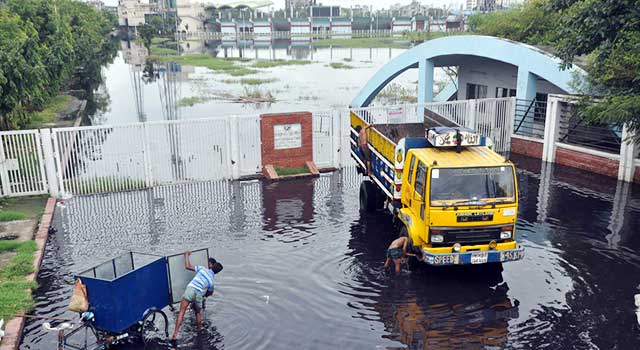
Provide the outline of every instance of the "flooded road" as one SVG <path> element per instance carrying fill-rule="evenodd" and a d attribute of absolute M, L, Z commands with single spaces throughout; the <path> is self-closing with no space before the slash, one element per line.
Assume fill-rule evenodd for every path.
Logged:
<path fill-rule="evenodd" d="M 421 266 L 404 269 L 400 277 L 382 271 L 385 249 L 394 237 L 388 214 L 366 215 L 358 212 L 358 188 L 361 178 L 350 168 L 314 179 L 269 183 L 259 181 L 204 183 L 157 188 L 153 190 L 74 198 L 56 210 L 54 225 L 58 232 L 50 236 L 39 278 L 40 287 L 35 293 L 36 315 L 74 317 L 66 311 L 73 281 L 72 274 L 131 249 L 164 254 L 205 247 L 226 267 L 216 279 L 216 295 L 209 300 L 205 315 L 205 331 L 196 337 L 193 316 L 188 313 L 181 341 L 186 349 L 373 349 L 377 348 L 446 349 L 636 349 L 640 348 L 640 328 L 636 320 L 633 296 L 640 292 L 640 188 L 563 167 L 541 169 L 540 161 L 517 157 L 521 197 L 517 236 L 527 247 L 525 260 L 506 264 L 503 271 L 481 267 L 477 269 L 432 269 Z M 42 332 L 41 321 L 28 321 L 21 349 L 55 349 L 56 335 Z M 171 331 L 176 313 L 169 311 Z"/>

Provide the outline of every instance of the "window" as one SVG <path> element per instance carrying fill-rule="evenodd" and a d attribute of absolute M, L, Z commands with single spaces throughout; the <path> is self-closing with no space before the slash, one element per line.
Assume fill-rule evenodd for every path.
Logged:
<path fill-rule="evenodd" d="M 411 184 L 413 183 L 412 178 L 413 174 L 413 170 L 415 161 L 415 156 L 411 156 L 411 158 L 408 175 L 408 183 Z"/>
<path fill-rule="evenodd" d="M 515 202 L 515 189 L 513 168 L 509 166 L 503 166 L 499 167 L 463 168 L 445 168 L 433 169 L 431 173 L 430 197 L 432 206 L 442 206 L 451 205 L 451 203 L 469 201 L 473 199 L 482 200 L 492 202 L 503 202 L 508 203 Z"/>
<path fill-rule="evenodd" d="M 467 93 L 466 95 L 467 99 L 478 99 L 487 98 L 487 86 L 483 85 L 468 83 L 467 84 Z"/>
<path fill-rule="evenodd" d="M 516 90 L 507 88 L 497 87 L 496 90 L 495 96 L 496 98 L 507 97 L 515 97 L 516 95 Z"/>
<path fill-rule="evenodd" d="M 419 162 L 416 174 L 415 190 L 420 196 L 424 197 L 425 183 L 426 179 L 427 167 L 421 162 Z"/>

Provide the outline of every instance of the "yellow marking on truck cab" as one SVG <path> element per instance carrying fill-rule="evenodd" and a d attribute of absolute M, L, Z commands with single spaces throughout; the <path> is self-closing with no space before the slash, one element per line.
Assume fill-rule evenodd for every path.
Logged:
<path fill-rule="evenodd" d="M 487 147 L 481 147 L 464 147 L 459 153 L 454 149 L 431 148 L 413 149 L 412 150 L 416 157 L 424 162 L 429 166 L 434 166 L 434 161 L 436 162 L 435 166 L 440 167 L 464 167 L 466 168 L 476 166 L 481 167 L 496 166 L 509 164 L 503 157 Z"/>

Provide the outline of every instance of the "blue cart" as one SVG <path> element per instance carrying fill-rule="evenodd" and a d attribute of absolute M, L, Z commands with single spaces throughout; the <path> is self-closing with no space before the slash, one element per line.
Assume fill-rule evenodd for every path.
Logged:
<path fill-rule="evenodd" d="M 162 309 L 171 304 L 172 299 L 168 265 L 166 257 L 130 252 L 86 270 L 75 276 L 86 286 L 90 310 L 81 315 L 81 326 L 59 338 L 62 348 L 80 350 L 106 349 L 113 345 L 126 342 L 148 342 L 154 339 L 168 339 L 168 319 Z"/>

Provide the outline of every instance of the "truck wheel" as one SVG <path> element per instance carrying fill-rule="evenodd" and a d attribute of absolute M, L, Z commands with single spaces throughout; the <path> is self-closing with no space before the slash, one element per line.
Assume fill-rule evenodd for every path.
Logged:
<path fill-rule="evenodd" d="M 369 213 L 374 212 L 377 208 L 377 189 L 374 184 L 370 181 L 364 181 L 361 183 L 359 195 L 360 201 L 360 211 Z"/>
<path fill-rule="evenodd" d="M 408 234 L 408 230 L 404 224 L 401 224 L 400 232 L 399 233 L 399 237 L 406 237 L 409 239 L 409 243 L 407 249 L 408 252 L 415 253 L 420 253 L 420 250 L 418 249 L 414 246 L 412 241 Z M 408 257 L 408 263 L 410 267 L 414 268 L 418 266 L 420 261 L 417 257 Z"/>
<path fill-rule="evenodd" d="M 386 194 L 376 187 L 376 200 L 375 205 L 377 210 L 380 210 L 385 208 L 385 202 L 387 198 Z"/>

